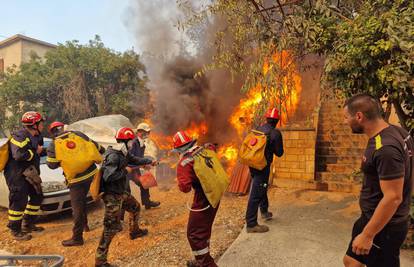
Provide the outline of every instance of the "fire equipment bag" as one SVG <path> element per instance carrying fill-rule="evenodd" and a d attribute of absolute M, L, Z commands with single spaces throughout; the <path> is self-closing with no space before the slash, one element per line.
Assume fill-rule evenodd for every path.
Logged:
<path fill-rule="evenodd" d="M 245 138 L 242 143 L 241 147 L 238 154 L 240 162 L 243 164 L 258 170 L 262 170 L 267 164 L 265 156 L 265 152 L 267 137 L 265 133 L 255 130 L 251 130 L 249 134 Z"/>
<path fill-rule="evenodd" d="M 59 161 L 68 182 L 76 177 L 76 175 L 85 171 L 93 164 L 102 162 L 102 157 L 94 143 L 92 141 L 88 141 L 72 132 L 69 132 L 58 137 L 54 140 L 55 144 L 56 159 Z"/>
<path fill-rule="evenodd" d="M 91 183 L 89 191 L 92 198 L 96 201 L 100 199 L 103 194 L 103 192 L 101 192 L 101 182 L 102 172 L 100 168 L 98 171 L 99 172 L 96 172 Z"/>
<path fill-rule="evenodd" d="M 8 139 L 5 143 L 0 146 L 0 171 L 3 171 L 8 161 L 9 157 L 9 143 L 10 139 Z"/>
<path fill-rule="evenodd" d="M 137 177 L 143 188 L 146 189 L 157 186 L 157 181 L 154 175 L 149 171 L 145 171 L 142 175 L 140 175 Z"/>
<path fill-rule="evenodd" d="M 194 159 L 194 170 L 200 182 L 204 192 L 210 204 L 215 208 L 217 207 L 223 194 L 227 188 L 229 184 L 229 178 L 226 172 L 221 164 L 217 155 L 213 150 L 207 149 L 201 147 L 193 152 L 192 155 Z"/>

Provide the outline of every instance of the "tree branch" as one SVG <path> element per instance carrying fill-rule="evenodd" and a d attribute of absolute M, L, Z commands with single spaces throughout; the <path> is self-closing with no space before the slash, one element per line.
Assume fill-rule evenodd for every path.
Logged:
<path fill-rule="evenodd" d="M 280 2 L 280 0 L 277 0 L 278 5 L 280 9 L 283 19 L 285 19 L 285 14 L 282 6 Z"/>

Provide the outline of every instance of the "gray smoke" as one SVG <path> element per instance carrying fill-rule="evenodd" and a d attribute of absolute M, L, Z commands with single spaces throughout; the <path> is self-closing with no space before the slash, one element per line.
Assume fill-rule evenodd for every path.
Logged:
<path fill-rule="evenodd" d="M 142 0 L 140 1 L 131 1 L 127 13 L 125 23 L 135 34 L 138 49 L 143 52 L 145 63 L 150 81 L 150 86 L 155 98 L 153 119 L 157 128 L 166 134 L 171 134 L 178 130 L 185 129 L 193 123 L 200 123 L 206 120 L 209 130 L 209 141 L 221 143 L 233 140 L 235 133 L 228 121 L 234 107 L 239 103 L 240 97 L 241 79 L 231 80 L 228 72 L 224 70 L 213 71 L 201 77 L 194 78 L 195 73 L 199 71 L 211 59 L 212 51 L 208 45 L 214 31 L 218 24 L 217 22 L 209 25 L 202 33 L 198 33 L 201 38 L 198 44 L 191 43 L 187 35 L 178 31 L 175 25 L 181 15 L 174 0 L 154 0 L 148 1 Z"/>

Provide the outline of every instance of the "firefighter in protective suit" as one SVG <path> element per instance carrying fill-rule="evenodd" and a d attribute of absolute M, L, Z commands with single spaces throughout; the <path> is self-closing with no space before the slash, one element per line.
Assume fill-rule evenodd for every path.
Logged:
<path fill-rule="evenodd" d="M 110 244 L 115 234 L 122 229 L 121 222 L 121 215 L 124 210 L 129 213 L 129 223 L 130 239 L 133 240 L 139 237 L 142 237 L 148 234 L 148 230 L 139 228 L 139 223 L 140 203 L 128 192 L 127 183 L 127 174 L 131 172 L 132 168 L 127 165 L 132 164 L 138 166 L 150 164 L 155 165 L 156 162 L 148 158 L 137 157 L 128 152 L 127 143 L 134 138 L 134 133 L 132 129 L 124 127 L 118 130 L 115 136 L 118 145 L 110 146 L 105 153 L 101 170 L 102 174 L 101 179 L 101 192 L 103 192 L 103 200 L 105 204 L 104 228 L 96 254 L 95 266 L 111 266 L 107 261 L 107 257 Z"/>
<path fill-rule="evenodd" d="M 140 123 L 137 127 L 136 133 L 136 137 L 128 143 L 129 152 L 134 156 L 140 157 L 144 157 L 145 151 L 147 148 L 147 144 L 151 130 L 150 126 L 146 123 Z M 128 175 L 128 179 L 133 181 L 140 189 L 141 197 L 141 202 L 143 206 L 144 204 L 145 209 L 149 209 L 154 208 L 160 206 L 160 202 L 156 201 L 152 201 L 150 198 L 150 188 L 144 188 L 140 182 L 136 179 L 132 179 L 134 175 L 142 175 L 138 167 L 132 173 Z"/>
<path fill-rule="evenodd" d="M 267 137 L 266 145 L 264 153 L 266 160 L 266 166 L 261 170 L 255 169 L 250 167 L 250 171 L 252 178 L 252 183 L 246 214 L 246 229 L 248 233 L 261 233 L 269 231 L 269 228 L 265 225 L 258 225 L 257 217 L 259 206 L 263 219 L 267 221 L 272 219 L 273 215 L 268 209 L 269 205 L 267 193 L 269 182 L 270 168 L 273 161 L 273 155 L 280 157 L 284 154 L 282 135 L 280 131 L 276 127 L 279 121 L 279 111 L 275 108 L 270 108 L 265 115 L 266 119 L 266 123 L 257 128 L 257 130 L 264 133 Z"/>
<path fill-rule="evenodd" d="M 62 166 L 70 194 L 73 217 L 74 224 L 72 232 L 72 238 L 62 241 L 62 246 L 80 246 L 84 244 L 83 236 L 83 232 L 89 230 L 87 223 L 87 196 L 93 177 L 98 171 L 96 164 L 102 160 L 100 154 L 106 152 L 104 148 L 84 134 L 77 131 L 64 131 L 64 123 L 56 121 L 50 124 L 49 131 L 54 140 L 49 146 L 47 150 L 47 164 L 49 168 L 54 169 Z M 81 149 L 77 150 L 75 149 L 82 146 L 92 148 L 87 151 L 92 151 L 92 155 L 87 155 Z M 70 170 L 77 165 L 81 165 L 78 170 Z M 65 158 L 65 153 L 71 156 Z M 82 157 L 85 158 L 79 162 Z M 96 159 L 91 160 L 94 156 Z"/>
<path fill-rule="evenodd" d="M 40 173 L 40 158 L 45 152 L 43 148 L 43 138 L 41 134 L 43 127 L 43 119 L 40 113 L 32 111 L 28 111 L 22 116 L 21 121 L 23 127 L 17 131 L 12 133 L 9 143 L 9 157 L 4 170 L 4 173 L 9 190 L 9 204 L 8 215 L 9 220 L 8 227 L 16 240 L 31 240 L 30 232 L 37 232 L 45 230 L 35 225 L 35 221 L 38 214 L 43 197 L 40 185 L 41 181 L 39 177 Z M 28 176 L 29 171 L 32 175 Z"/>
<path fill-rule="evenodd" d="M 181 131 L 175 134 L 173 138 L 174 146 L 174 150 L 180 154 L 180 159 L 177 168 L 177 179 L 179 190 L 186 193 L 190 192 L 193 187 L 194 191 L 194 197 L 189 216 L 187 228 L 187 238 L 196 261 L 188 261 L 186 266 L 217 266 L 210 254 L 209 249 L 209 245 L 213 223 L 219 206 L 215 208 L 210 204 L 203 190 L 201 183 L 194 170 L 194 160 L 191 153 L 200 147 L 196 145 L 196 140 L 191 138 L 185 132 Z M 209 149 L 215 150 L 214 146 L 210 145 Z"/>

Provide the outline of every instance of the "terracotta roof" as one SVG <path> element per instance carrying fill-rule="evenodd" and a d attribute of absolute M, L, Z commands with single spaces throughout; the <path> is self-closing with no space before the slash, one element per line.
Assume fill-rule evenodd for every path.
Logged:
<path fill-rule="evenodd" d="M 56 45 L 46 42 L 29 37 L 20 34 L 16 34 L 2 41 L 0 41 L 0 48 L 4 47 L 20 40 L 24 40 L 35 43 L 45 46 L 52 47 L 50 48 L 55 48 L 56 46 Z"/>

